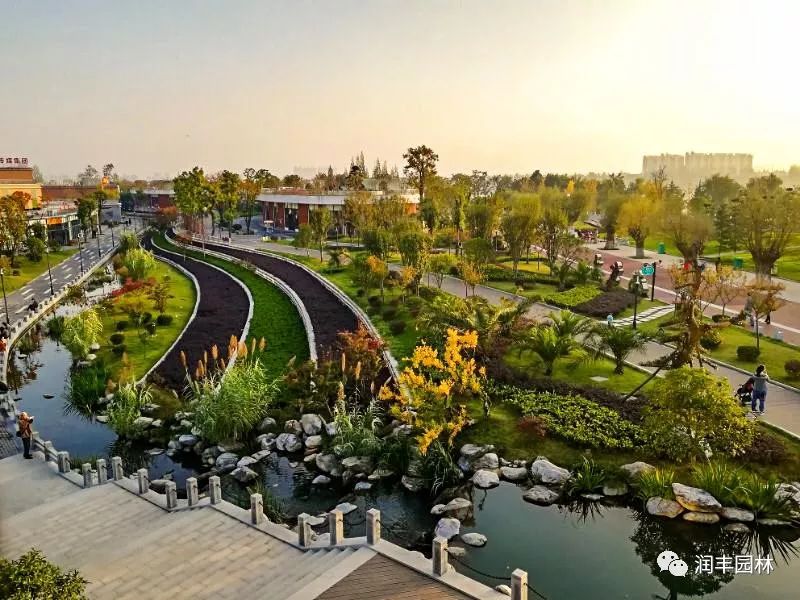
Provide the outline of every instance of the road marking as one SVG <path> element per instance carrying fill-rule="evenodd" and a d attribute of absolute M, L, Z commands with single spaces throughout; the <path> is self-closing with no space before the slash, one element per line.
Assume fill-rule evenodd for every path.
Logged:
<path fill-rule="evenodd" d="M 19 314 L 23 312 L 28 310 L 27 306 L 24 306 L 15 312 L 15 314 Z"/>
<path fill-rule="evenodd" d="M 31 289 L 22 288 L 22 294 L 23 296 L 27 296 L 34 293 L 34 291 L 35 290 Z"/>

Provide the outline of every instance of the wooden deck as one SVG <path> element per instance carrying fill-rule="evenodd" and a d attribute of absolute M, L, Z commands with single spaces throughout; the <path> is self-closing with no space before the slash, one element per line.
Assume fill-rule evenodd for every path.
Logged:
<path fill-rule="evenodd" d="M 376 555 L 336 584 L 317 597 L 317 600 L 470 600 L 470 597 L 456 591 L 399 563 L 380 555 Z"/>

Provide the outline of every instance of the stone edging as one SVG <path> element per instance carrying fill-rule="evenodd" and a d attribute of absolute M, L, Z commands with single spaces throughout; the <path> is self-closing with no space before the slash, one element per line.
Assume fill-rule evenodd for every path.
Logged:
<path fill-rule="evenodd" d="M 258 276 L 266 280 L 276 287 L 286 295 L 298 311 L 304 326 L 309 347 L 309 356 L 312 361 L 317 362 L 318 357 L 316 347 L 315 335 L 309 314 L 304 304 L 295 291 L 282 280 L 257 267 L 253 270 Z M 205 249 L 206 253 L 232 264 L 241 265 L 241 261 L 228 255 L 211 250 Z M 187 248 L 186 246 L 176 239 L 172 239 L 170 242 L 180 247 Z M 192 251 L 196 251 L 195 247 L 191 247 Z"/>
<path fill-rule="evenodd" d="M 239 245 L 232 243 L 228 243 L 230 247 L 255 253 L 263 254 L 284 261 L 301 268 L 311 275 L 324 286 L 343 304 L 352 311 L 367 328 L 371 335 L 378 339 L 382 338 L 367 314 L 354 302 L 336 286 L 320 275 L 320 274 L 301 263 L 293 260 L 283 255 L 267 251 Z M 399 376 L 398 363 L 387 347 L 383 352 L 385 362 L 394 380 L 397 381 Z"/>
<path fill-rule="evenodd" d="M 183 329 L 166 351 L 162 355 L 140 379 L 136 383 L 136 385 L 141 385 L 145 383 L 147 379 L 156 368 L 162 364 L 166 357 L 174 348 L 179 342 L 190 325 L 194 320 L 198 311 L 201 294 L 199 283 L 194 275 L 182 266 L 167 258 L 155 255 L 155 258 L 170 265 L 185 274 L 193 282 L 196 292 L 196 301 L 192 312 Z"/>
<path fill-rule="evenodd" d="M 249 304 L 248 315 L 239 341 L 242 342 L 246 340 L 253 315 L 254 307 L 254 301 L 251 292 L 243 282 L 223 269 L 214 265 L 189 257 L 189 259 L 214 269 L 229 277 L 239 285 L 243 289 L 247 296 Z M 232 355 L 226 367 L 226 372 L 232 368 L 236 361 L 238 350 L 235 350 Z M 163 252 L 180 257 L 178 253 L 163 249 L 151 240 L 154 246 Z M 198 290 L 198 303 L 199 301 L 199 288 Z"/>

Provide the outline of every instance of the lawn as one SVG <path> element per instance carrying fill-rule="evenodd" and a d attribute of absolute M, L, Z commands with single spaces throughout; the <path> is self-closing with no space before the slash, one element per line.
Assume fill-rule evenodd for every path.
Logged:
<path fill-rule="evenodd" d="M 25 255 L 21 255 L 16 258 L 17 266 L 10 268 L 4 270 L 4 283 L 7 294 L 24 286 L 40 275 L 47 272 L 47 258 L 44 256 L 40 262 L 32 262 Z M 49 256 L 51 269 L 77 252 L 77 248 L 64 248 L 58 251 L 51 252 Z M 20 271 L 18 275 L 12 274 L 16 271 Z"/>
<path fill-rule="evenodd" d="M 192 281 L 181 272 L 168 264 L 157 260 L 155 268 L 147 275 L 161 281 L 164 276 L 170 277 L 170 298 L 167 303 L 165 314 L 171 315 L 173 319 L 169 325 L 158 325 L 154 336 L 140 336 L 136 329 L 130 326 L 120 333 L 124 336 L 124 342 L 129 363 L 130 375 L 135 379 L 142 377 L 166 352 L 184 329 L 195 306 L 196 292 Z M 117 333 L 116 326 L 118 321 L 129 321 L 128 317 L 114 306 L 110 311 L 101 312 L 103 327 L 101 348 L 98 354 L 112 370 L 116 379 L 119 380 L 123 366 L 122 357 L 112 352 L 109 339 L 112 334 Z M 153 317 L 155 321 L 157 311 L 152 308 Z"/>
<path fill-rule="evenodd" d="M 250 324 L 249 337 L 265 338 L 267 346 L 262 362 L 269 373 L 277 377 L 283 374 L 287 363 L 295 356 L 298 363 L 307 360 L 309 356 L 308 340 L 299 313 L 286 295 L 272 284 L 245 268 L 224 260 L 211 256 L 202 257 L 202 252 L 187 250 L 186 255 L 217 266 L 242 281 L 250 291 L 254 302 L 253 317 Z M 159 247 L 180 253 L 185 251 L 173 245 L 161 235 L 155 239 Z"/>
<path fill-rule="evenodd" d="M 739 359 L 736 354 L 737 347 L 742 346 L 755 345 L 755 334 L 738 326 L 731 326 L 719 330 L 723 341 L 721 345 L 709 353 L 711 357 L 724 362 L 752 372 L 758 365 L 763 363 L 767 366 L 771 378 L 791 384 L 797 385 L 797 381 L 788 378 L 784 370 L 784 364 L 789 360 L 800 360 L 800 348 L 761 335 L 760 344 L 761 353 L 756 361 L 750 362 Z"/>

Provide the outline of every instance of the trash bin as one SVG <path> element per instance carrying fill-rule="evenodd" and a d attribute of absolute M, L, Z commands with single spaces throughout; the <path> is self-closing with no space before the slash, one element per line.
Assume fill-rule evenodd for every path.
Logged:
<path fill-rule="evenodd" d="M 739 270 L 743 269 L 743 260 L 742 258 L 734 257 L 733 261 L 733 265 L 734 269 Z"/>
<path fill-rule="evenodd" d="M 657 248 L 658 255 L 659 254 L 665 254 L 666 252 L 666 248 L 665 243 L 661 242 L 659 242 Z"/>

